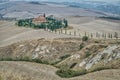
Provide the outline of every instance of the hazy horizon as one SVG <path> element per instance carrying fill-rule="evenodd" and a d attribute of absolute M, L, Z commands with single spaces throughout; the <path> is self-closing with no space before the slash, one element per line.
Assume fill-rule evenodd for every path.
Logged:
<path fill-rule="evenodd" d="M 43 1 L 56 2 L 74 2 L 87 1 L 94 1 L 107 2 L 116 2 L 120 1 L 120 0 L 108 0 L 110 1 L 106 0 L 59 0 L 61 1 L 55 0 L 9 0 L 12 1 Z"/>

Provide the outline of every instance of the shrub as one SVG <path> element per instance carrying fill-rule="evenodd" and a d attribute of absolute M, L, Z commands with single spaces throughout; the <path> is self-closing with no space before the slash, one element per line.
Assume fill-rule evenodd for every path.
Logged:
<path fill-rule="evenodd" d="M 52 65 L 56 65 L 57 64 L 63 60 L 59 60 L 57 61 L 56 61 L 50 64 Z M 55 67 L 56 67 L 57 66 L 55 66 Z"/>
<path fill-rule="evenodd" d="M 26 56 L 22 58 L 21 57 L 21 61 L 30 61 L 30 58 Z"/>
<path fill-rule="evenodd" d="M 39 59 L 32 59 L 32 62 L 41 63 L 43 62 Z"/>
<path fill-rule="evenodd" d="M 4 57 L 0 58 L 0 61 L 23 61 L 34 62 L 44 64 L 51 64 L 47 61 L 44 61 L 40 59 L 30 59 L 30 58 L 26 56 L 24 57 L 14 58 L 10 57 L 6 57 L 2 58 Z"/>
<path fill-rule="evenodd" d="M 87 41 L 88 39 L 88 37 L 87 36 L 83 36 L 82 41 Z"/>
<path fill-rule="evenodd" d="M 75 67 L 77 63 L 73 63 L 70 67 L 71 68 Z"/>
<path fill-rule="evenodd" d="M 86 74 L 86 70 L 74 71 L 76 70 L 66 69 L 61 69 L 57 71 L 56 74 L 63 78 L 68 78 L 77 76 L 81 75 Z"/>
<path fill-rule="evenodd" d="M 87 51 L 86 53 L 86 57 L 88 57 L 92 54 L 91 53 Z"/>
<path fill-rule="evenodd" d="M 14 59 L 10 57 L 8 58 L 7 58 L 4 60 L 11 61 Z"/>
<path fill-rule="evenodd" d="M 99 41 L 94 41 L 95 43 L 99 43 Z"/>
<path fill-rule="evenodd" d="M 9 57 L 0 57 L 0 61 L 13 61 L 13 58 Z"/>
<path fill-rule="evenodd" d="M 62 56 L 61 55 L 60 59 L 63 60 L 71 56 L 69 55 L 71 54 L 67 54 Z"/>
<path fill-rule="evenodd" d="M 3 61 L 3 57 L 0 57 L 0 61 Z"/>
<path fill-rule="evenodd" d="M 81 45 L 80 43 L 79 50 L 81 50 L 84 46 L 83 42 Z"/>

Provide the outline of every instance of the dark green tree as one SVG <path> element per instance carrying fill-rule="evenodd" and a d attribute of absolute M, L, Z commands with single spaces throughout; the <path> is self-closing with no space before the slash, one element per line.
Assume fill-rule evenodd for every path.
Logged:
<path fill-rule="evenodd" d="M 65 25 L 64 28 L 67 28 L 68 26 L 68 22 L 65 18 L 63 21 Z"/>

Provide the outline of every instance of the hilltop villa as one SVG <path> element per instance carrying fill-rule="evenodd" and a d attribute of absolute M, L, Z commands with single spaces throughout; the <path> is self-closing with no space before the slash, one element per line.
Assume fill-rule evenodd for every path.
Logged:
<path fill-rule="evenodd" d="M 47 22 L 45 14 L 43 15 L 42 15 L 38 17 L 33 19 L 33 23 L 37 24 L 42 23 L 46 23 Z"/>

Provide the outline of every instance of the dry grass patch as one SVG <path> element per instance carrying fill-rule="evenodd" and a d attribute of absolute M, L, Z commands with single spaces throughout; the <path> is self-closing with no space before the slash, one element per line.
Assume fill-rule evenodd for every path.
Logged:
<path fill-rule="evenodd" d="M 41 80 L 39 79 L 44 80 L 49 80 L 47 79 L 52 80 L 57 80 L 55 79 L 61 80 L 55 73 L 55 72 L 57 69 L 51 66 L 47 65 L 33 63 L 27 62 L 10 62 L 2 61 L 4 62 L 0 62 L 0 71 L 2 78 L 4 78 L 6 80 Z"/>

